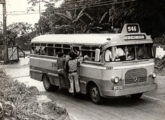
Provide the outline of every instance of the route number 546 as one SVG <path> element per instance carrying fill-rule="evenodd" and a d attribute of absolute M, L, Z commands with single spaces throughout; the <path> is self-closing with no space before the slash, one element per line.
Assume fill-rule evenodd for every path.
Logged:
<path fill-rule="evenodd" d="M 128 25 L 127 28 L 127 32 L 130 33 L 136 33 L 140 30 L 138 30 L 138 26 L 136 25 Z"/>

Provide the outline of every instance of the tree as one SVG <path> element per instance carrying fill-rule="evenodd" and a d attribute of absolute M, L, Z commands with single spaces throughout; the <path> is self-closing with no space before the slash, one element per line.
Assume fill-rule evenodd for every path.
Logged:
<path fill-rule="evenodd" d="M 165 1 L 163 0 L 138 0 L 135 5 L 135 9 L 132 15 L 131 16 L 133 20 L 139 23 L 140 23 L 141 26 L 143 31 L 147 32 L 147 33 L 152 35 L 152 37 L 155 37 L 160 35 L 164 33 L 165 33 L 165 25 L 164 20 L 165 22 Z"/>
<path fill-rule="evenodd" d="M 40 28 L 43 34 L 46 33 L 60 33 L 62 31 L 63 31 L 62 33 L 76 33 L 80 31 L 82 31 L 84 25 L 85 26 L 87 23 L 82 19 L 85 15 L 87 17 L 84 11 L 85 11 L 86 8 L 84 6 L 84 8 L 80 10 L 76 10 L 76 9 L 72 11 L 60 11 L 60 12 L 53 6 L 48 6 L 46 10 L 42 14 L 38 24 L 40 24 Z M 62 29 L 64 30 L 61 30 Z"/>
<path fill-rule="evenodd" d="M 33 6 L 37 6 L 35 5 L 42 3 L 40 2 L 48 4 L 52 4 L 59 1 L 60 0 L 27 0 L 29 5 L 30 4 Z"/>
<path fill-rule="evenodd" d="M 31 24 L 26 23 L 22 22 L 18 22 L 20 23 L 14 23 L 8 26 L 7 27 L 7 38 L 8 44 L 15 45 L 15 42 L 16 38 L 22 36 L 26 35 L 31 32 L 34 31 L 34 30 Z"/>
<path fill-rule="evenodd" d="M 54 4 L 47 4 L 47 8 L 45 12 L 41 15 L 40 25 L 42 26 L 43 33 L 47 32 L 56 33 L 70 33 L 89 32 L 112 31 L 113 28 L 122 28 L 123 24 L 127 22 L 128 23 L 139 23 L 143 32 L 147 32 L 147 34 L 151 34 L 153 38 L 162 35 L 165 31 L 165 1 L 163 0 L 145 0 L 129 1 L 125 2 L 125 0 L 70 0 L 65 0 L 65 3 L 59 8 L 54 8 Z M 36 0 L 28 0 L 31 1 L 38 1 Z M 85 10 L 82 9 L 85 7 Z M 80 12 L 83 11 L 82 13 Z"/>
<path fill-rule="evenodd" d="M 22 22 L 17 22 L 19 23 L 14 23 L 9 25 L 8 27 L 7 25 L 7 30 L 14 32 L 18 35 L 16 36 L 21 36 L 28 33 L 33 31 L 33 28 L 31 24 L 26 23 Z"/>
<path fill-rule="evenodd" d="M 84 20 L 80 18 L 87 14 L 84 13 L 85 9 L 85 6 L 84 8 L 77 12 L 77 10 L 73 11 L 75 12 L 71 11 L 67 11 L 64 13 L 60 13 L 56 12 L 55 14 L 62 18 L 66 20 L 67 25 L 69 25 L 69 27 L 73 29 L 73 33 L 76 33 L 79 28 L 80 28 L 80 30 L 82 25 L 86 25 L 87 24 L 83 21 Z"/>
<path fill-rule="evenodd" d="M 55 7 L 51 6 L 48 6 L 46 10 L 44 11 L 46 12 L 43 12 L 37 26 L 38 31 L 40 26 L 41 32 L 43 34 L 48 33 L 52 33 L 56 32 L 54 30 L 56 27 L 56 25 L 61 25 L 65 24 L 64 20 L 60 17 L 58 17 L 60 16 L 56 14 L 55 15 L 56 11 Z"/>

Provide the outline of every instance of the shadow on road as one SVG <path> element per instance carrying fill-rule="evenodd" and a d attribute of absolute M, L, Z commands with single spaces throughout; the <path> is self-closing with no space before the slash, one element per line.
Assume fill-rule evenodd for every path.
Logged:
<path fill-rule="evenodd" d="M 147 99 L 145 99 L 142 97 L 141 99 L 137 100 L 132 100 L 130 96 L 123 96 L 121 97 L 117 97 L 103 98 L 103 100 L 101 104 L 98 105 L 100 106 L 104 106 L 119 107 L 127 107 L 136 106 L 149 103 L 151 103 L 153 102 Z M 69 94 L 67 90 L 59 90 L 55 89 L 51 92 L 49 93 L 52 93 L 48 95 L 53 95 L 54 97 L 54 95 L 59 98 L 60 98 L 60 100 L 64 99 L 65 101 L 70 102 L 68 101 L 75 102 L 84 103 L 91 104 L 89 103 L 93 104 L 95 104 L 91 102 L 88 95 L 77 94 L 74 96 L 73 96 L 70 94 Z"/>

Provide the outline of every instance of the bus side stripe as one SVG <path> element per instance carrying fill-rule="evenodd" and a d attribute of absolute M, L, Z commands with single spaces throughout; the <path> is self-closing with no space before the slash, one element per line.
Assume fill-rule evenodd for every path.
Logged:
<path fill-rule="evenodd" d="M 38 57 L 32 57 L 29 59 L 36 59 L 34 60 L 38 59 L 37 60 L 47 61 L 54 62 L 58 62 L 56 61 L 58 60 L 54 59 L 42 58 L 42 59 Z"/>
<path fill-rule="evenodd" d="M 105 71 L 106 67 L 102 66 L 96 66 L 92 65 L 82 64 L 79 66 L 92 68 L 99 69 L 104 69 Z"/>
<path fill-rule="evenodd" d="M 48 73 L 48 75 L 58 77 L 58 74 L 50 73 Z"/>
<path fill-rule="evenodd" d="M 31 72 L 35 72 L 42 73 L 42 71 L 38 70 L 30 69 Z"/>
<path fill-rule="evenodd" d="M 30 66 L 30 70 L 33 69 L 31 70 L 42 71 L 42 73 L 53 73 L 57 74 L 58 73 L 57 70 L 51 70 L 43 68 L 36 67 L 34 66 Z"/>

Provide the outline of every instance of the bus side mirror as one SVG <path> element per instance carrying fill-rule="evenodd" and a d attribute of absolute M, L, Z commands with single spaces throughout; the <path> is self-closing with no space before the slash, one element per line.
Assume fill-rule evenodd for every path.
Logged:
<path fill-rule="evenodd" d="M 100 49 L 96 49 L 95 52 L 95 61 L 98 62 L 100 61 Z"/>

